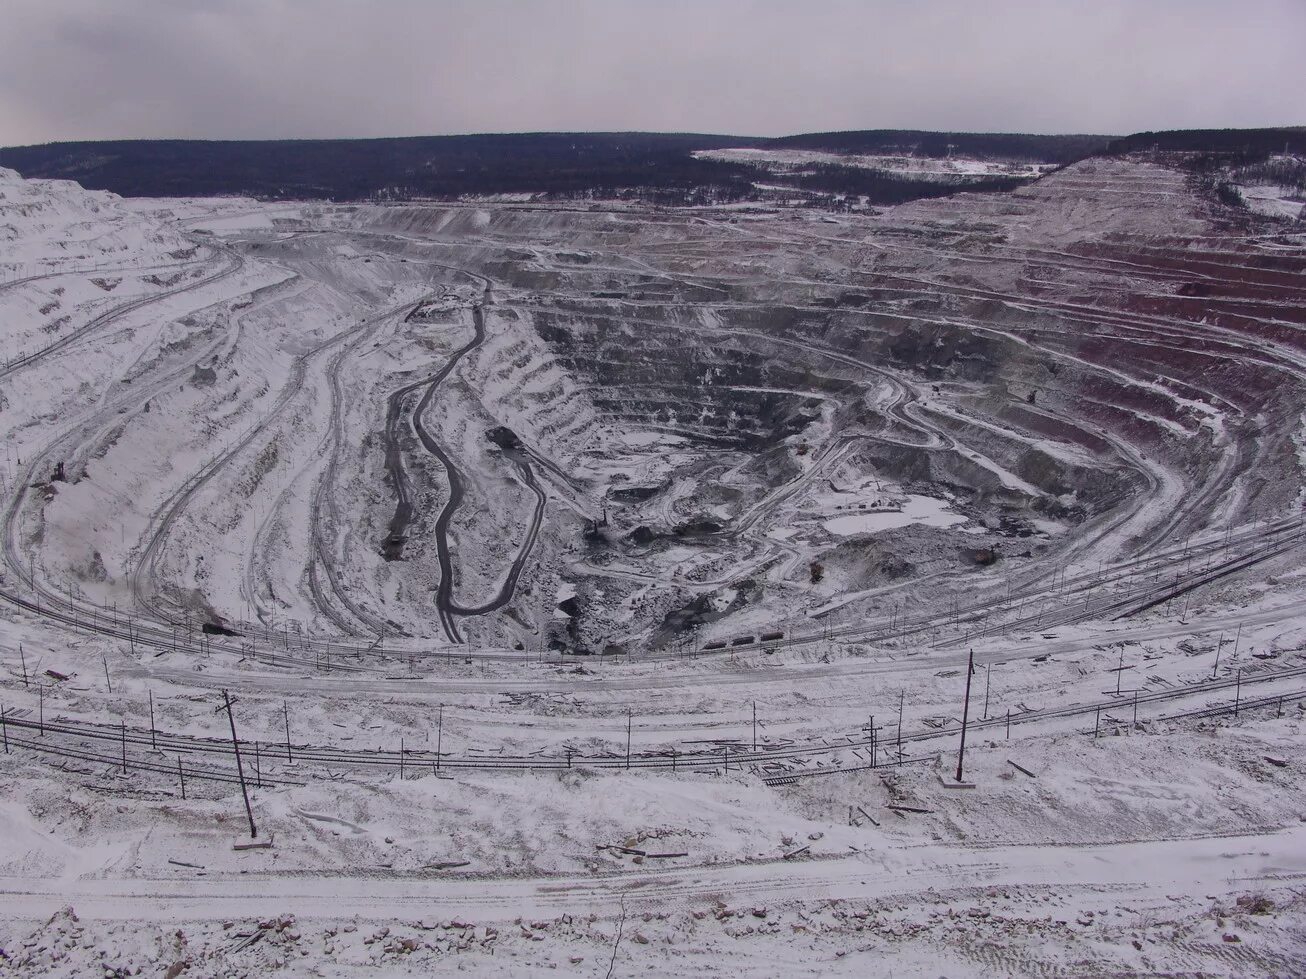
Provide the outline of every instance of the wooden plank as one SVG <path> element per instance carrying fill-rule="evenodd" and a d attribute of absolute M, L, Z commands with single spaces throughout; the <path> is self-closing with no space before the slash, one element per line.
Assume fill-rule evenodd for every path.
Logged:
<path fill-rule="evenodd" d="M 237 937 L 241 939 L 230 949 L 230 953 L 238 952 L 256 943 L 263 938 L 264 932 L 261 930 L 248 934 L 238 934 Z"/>
<path fill-rule="evenodd" d="M 1031 778 L 1038 778 L 1033 772 L 1009 759 L 1007 759 L 1008 764 L 1025 775 Z"/>

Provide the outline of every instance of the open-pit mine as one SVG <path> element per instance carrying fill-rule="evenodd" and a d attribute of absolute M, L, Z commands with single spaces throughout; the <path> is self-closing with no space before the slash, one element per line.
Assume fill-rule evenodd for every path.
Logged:
<path fill-rule="evenodd" d="M 1297 974 L 1306 958 L 1305 761 L 1306 223 L 1223 203 L 1170 157 L 1119 153 L 1030 170 L 1019 188 L 851 209 L 782 201 L 696 206 L 535 199 L 384 203 L 125 198 L 0 170 L 1 694 L 6 753 L 0 761 L 0 960 L 50 972 L 86 965 L 57 942 L 93 941 L 105 969 L 187 960 L 215 975 L 384 963 L 394 969 L 547 967 L 597 975 L 635 955 L 670 973 L 720 955 L 733 973 L 1070 973 Z"/>

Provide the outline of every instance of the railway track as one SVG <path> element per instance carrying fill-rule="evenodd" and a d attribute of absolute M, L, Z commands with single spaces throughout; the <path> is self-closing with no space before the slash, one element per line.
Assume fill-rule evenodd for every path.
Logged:
<path fill-rule="evenodd" d="M 283 755 L 296 766 L 291 773 L 259 775 L 265 783 L 290 784 L 298 781 L 295 774 L 314 769 L 335 774 L 348 770 L 378 774 L 474 771 L 643 770 L 683 773 L 748 770 L 767 781 L 880 767 L 879 752 L 887 765 L 923 760 L 904 751 L 903 746 L 923 746 L 957 737 L 958 727 L 923 727 L 889 737 L 867 732 L 834 732 L 799 743 L 754 748 L 737 738 L 722 738 L 705 747 L 633 752 L 584 753 L 570 750 L 508 754 L 474 747 L 459 754 L 424 748 L 357 748 L 241 738 L 241 756 L 265 760 L 272 767 Z M 235 761 L 231 740 L 136 728 L 5 713 L 0 724 L 11 747 L 27 747 L 51 756 L 174 775 L 175 760 L 165 764 L 157 756 L 186 757 L 199 777 L 210 771 L 217 781 L 235 782 L 235 775 L 221 766 Z M 1114 724 L 1112 713 L 1147 711 L 1168 703 L 1234 693 L 1234 700 L 1167 713 L 1153 713 L 1140 719 L 1165 722 L 1253 710 L 1306 698 L 1306 685 L 1244 699 L 1242 689 L 1306 680 L 1306 666 L 1221 677 L 1186 686 L 971 721 L 969 731 L 979 732 L 1105 715 Z M 820 765 L 820 759 L 864 751 L 872 752 L 871 765 Z M 816 762 L 815 769 L 787 769 L 780 766 Z"/>

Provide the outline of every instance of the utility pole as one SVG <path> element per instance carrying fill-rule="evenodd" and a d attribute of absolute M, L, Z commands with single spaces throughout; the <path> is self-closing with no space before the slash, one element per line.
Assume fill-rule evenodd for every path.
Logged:
<path fill-rule="evenodd" d="M 224 700 L 223 708 L 228 716 L 233 746 L 234 755 L 252 839 L 257 839 L 257 832 L 248 793 L 247 786 L 243 773 L 243 769 L 237 736 L 234 721 L 234 716 L 228 691 L 224 689 L 222 692 Z"/>
<path fill-rule="evenodd" d="M 442 728 L 443 706 L 441 703 L 438 710 L 437 732 L 436 771 L 439 772 L 441 764 L 442 748 Z"/>
<path fill-rule="evenodd" d="M 752 730 L 753 734 L 752 739 L 752 749 L 755 754 L 757 751 L 757 713 L 755 699 L 752 703 Z"/>
<path fill-rule="evenodd" d="M 625 766 L 628 770 L 630 768 L 631 754 L 631 740 L 632 720 L 631 713 L 628 709 L 627 740 Z"/>
<path fill-rule="evenodd" d="M 283 699 L 283 715 L 285 727 L 286 739 L 286 744 L 287 762 L 293 762 L 291 747 L 291 741 L 288 717 L 288 707 L 287 702 Z"/>
<path fill-rule="evenodd" d="M 903 711 L 905 696 L 905 690 L 900 690 L 900 705 L 898 714 L 897 733 L 897 746 L 900 758 L 901 760 L 902 731 Z"/>
<path fill-rule="evenodd" d="M 968 721 L 969 698 L 973 671 L 973 650 L 969 651 L 966 687 L 963 708 L 963 715 L 956 774 L 956 781 L 960 783 L 963 779 L 963 770 L 965 743 Z"/>

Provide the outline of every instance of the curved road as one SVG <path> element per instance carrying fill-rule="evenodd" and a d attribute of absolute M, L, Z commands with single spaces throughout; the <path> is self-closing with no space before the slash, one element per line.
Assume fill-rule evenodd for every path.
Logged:
<path fill-rule="evenodd" d="M 410 483 L 403 465 L 402 452 L 398 439 L 405 397 L 424 386 L 424 394 L 410 415 L 413 429 L 421 444 L 443 466 L 448 484 L 448 497 L 436 520 L 434 531 L 440 575 L 435 601 L 442 628 L 450 642 L 459 643 L 463 641 L 456 622 L 456 617 L 482 615 L 499 609 L 511 602 L 518 581 L 538 535 L 547 498 L 535 477 L 524 452 L 507 451 L 508 456 L 516 468 L 523 483 L 537 498 L 525 538 L 495 597 L 479 605 L 467 606 L 460 604 L 454 594 L 454 565 L 448 530 L 466 495 L 464 480 L 453 460 L 425 425 L 424 418 L 440 386 L 451 374 L 466 355 L 481 345 L 486 338 L 485 307 L 492 302 L 492 282 L 477 275 L 485 282 L 483 301 L 472 307 L 474 330 L 473 337 L 451 355 L 443 367 L 433 375 L 398 389 L 388 399 L 384 435 L 386 467 L 391 476 L 397 500 L 395 513 L 389 524 L 385 546 L 391 555 L 401 554 L 405 530 L 412 521 L 413 507 Z"/>

